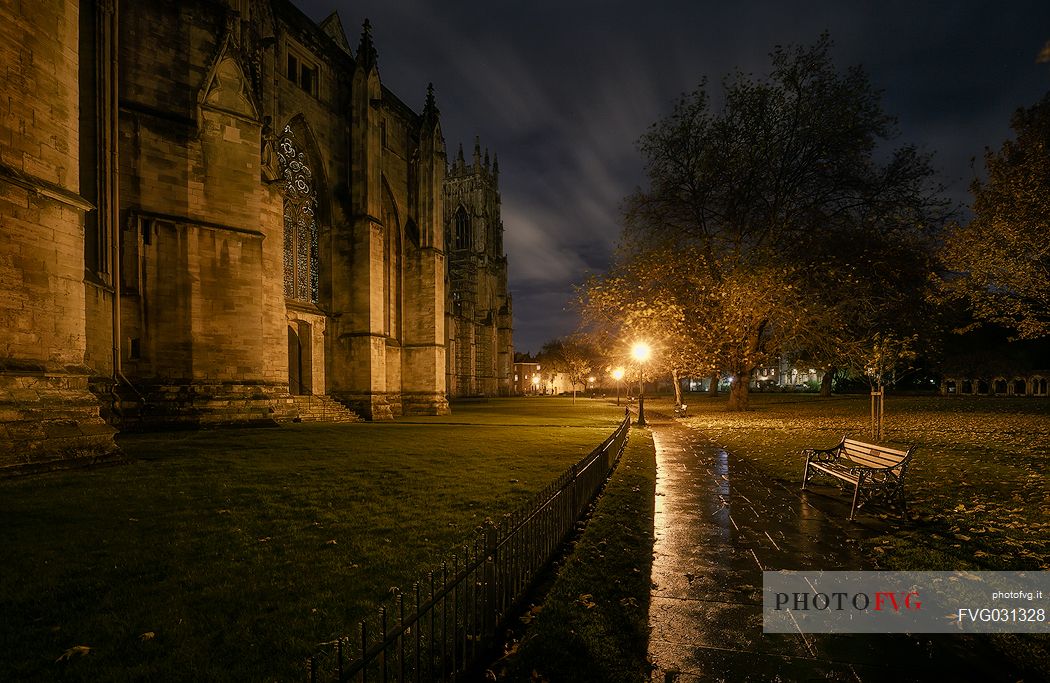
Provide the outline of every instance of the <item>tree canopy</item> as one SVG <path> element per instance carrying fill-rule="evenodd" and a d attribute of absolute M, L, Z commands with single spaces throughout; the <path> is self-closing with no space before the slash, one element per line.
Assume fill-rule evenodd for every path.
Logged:
<path fill-rule="evenodd" d="M 554 339 L 545 343 L 539 357 L 552 381 L 555 374 L 562 373 L 566 375 L 572 388 L 573 401 L 575 401 L 577 384 L 585 390 L 589 378 L 602 368 L 602 356 L 594 345 L 579 337 L 569 337 L 562 339 Z"/>
<path fill-rule="evenodd" d="M 1050 97 L 1050 92 L 1034 106 L 1020 109 L 1014 114 L 1011 125 L 1017 139 L 1006 141 L 998 152 L 986 151 L 987 180 L 973 180 L 971 188 L 974 197 L 973 218 L 969 223 L 953 225 L 949 230 L 942 253 L 943 264 L 950 272 L 942 284 L 944 293 L 967 304 L 977 319 L 1011 328 L 1019 339 L 1035 339 L 1050 336 Z"/>
<path fill-rule="evenodd" d="M 927 157 L 911 146 L 882 149 L 894 133 L 894 120 L 882 110 L 879 93 L 858 66 L 840 73 L 831 61 L 831 41 L 825 34 L 810 48 L 775 48 L 767 78 L 737 73 L 724 79 L 717 107 L 705 85 L 680 99 L 667 117 L 655 123 L 640 141 L 649 183 L 626 200 L 625 229 L 616 264 L 607 275 L 591 280 L 584 289 L 585 310 L 592 321 L 617 324 L 636 333 L 650 334 L 672 349 L 669 360 L 688 373 L 712 367 L 732 374 L 729 408 L 745 409 L 752 370 L 788 349 L 830 363 L 843 362 L 860 341 L 889 326 L 909 334 L 929 271 L 928 249 L 943 208 Z"/>

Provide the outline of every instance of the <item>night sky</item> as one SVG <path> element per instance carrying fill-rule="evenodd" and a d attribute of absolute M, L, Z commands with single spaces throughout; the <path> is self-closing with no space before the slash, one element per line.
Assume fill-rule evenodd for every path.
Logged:
<path fill-rule="evenodd" d="M 570 304 L 574 285 L 605 268 L 620 232 L 620 203 L 644 178 L 636 141 L 653 122 L 667 113 L 679 93 L 693 90 L 705 75 L 714 86 L 735 68 L 761 75 L 767 71 L 769 51 L 777 44 L 812 44 L 825 29 L 835 42 L 834 56 L 841 67 L 862 63 L 884 96 L 885 110 L 899 118 L 900 142 L 913 142 L 931 152 L 954 201 L 968 202 L 967 187 L 987 145 L 996 148 L 1009 136 L 1009 116 L 1018 107 L 1031 105 L 1050 89 L 1050 64 L 1035 64 L 1036 56 L 1050 38 L 1050 1 L 1014 2 L 851 2 L 844 0 L 749 2 L 564 0 L 556 1 L 293 0 L 315 22 L 337 10 L 355 50 L 364 18 L 371 20 L 382 82 L 417 111 L 421 110 L 427 83 L 433 81 L 450 160 L 462 141 L 469 162 L 475 136 L 499 157 L 505 237 L 514 302 L 516 351 L 538 351 L 546 340 L 573 332 L 578 319 Z"/>

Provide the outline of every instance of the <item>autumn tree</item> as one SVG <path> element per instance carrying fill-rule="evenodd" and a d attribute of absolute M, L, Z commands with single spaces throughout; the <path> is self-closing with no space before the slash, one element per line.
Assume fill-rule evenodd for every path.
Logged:
<path fill-rule="evenodd" d="M 581 337 L 569 337 L 564 339 L 557 339 L 549 341 L 543 346 L 540 356 L 544 366 L 554 373 L 564 373 L 568 378 L 572 388 L 573 402 L 575 403 L 577 384 L 586 388 L 588 378 L 601 366 L 600 355 L 594 346 Z"/>
<path fill-rule="evenodd" d="M 882 248 L 900 241 L 908 250 L 929 237 L 943 203 L 939 200 L 928 158 L 909 145 L 888 151 L 879 146 L 894 136 L 894 120 L 881 109 L 880 96 L 859 66 L 840 73 L 831 62 L 831 40 L 826 35 L 810 48 L 776 48 L 768 77 L 760 78 L 738 73 L 725 79 L 717 107 L 704 86 L 680 99 L 668 117 L 655 123 L 640 142 L 649 182 L 627 200 L 619 269 L 645 269 L 629 263 L 673 262 L 658 305 L 680 321 L 677 338 L 703 339 L 704 355 L 733 378 L 728 409 L 746 410 L 751 372 L 782 349 L 788 339 L 799 348 L 831 359 L 845 355 L 838 347 L 880 327 L 873 315 L 885 321 L 900 282 L 898 266 L 883 257 Z"/>
<path fill-rule="evenodd" d="M 955 224 L 950 229 L 942 254 L 945 267 L 950 273 L 942 283 L 942 292 L 967 304 L 977 319 L 1011 328 L 1019 339 L 1035 339 L 1050 335 L 1050 96 L 1049 92 L 1038 104 L 1015 112 L 1011 124 L 1017 139 L 1006 141 L 998 152 L 986 151 L 987 180 L 973 180 L 973 219 L 965 224 Z"/>
<path fill-rule="evenodd" d="M 675 387 L 677 402 L 682 402 L 678 380 L 680 376 L 712 373 L 718 369 L 718 356 L 707 333 L 714 327 L 695 328 L 695 316 L 710 310 L 704 303 L 714 292 L 697 279 L 707 271 L 697 269 L 689 254 L 668 252 L 660 254 L 652 253 L 649 259 L 618 259 L 608 273 L 591 278 L 580 290 L 579 302 L 590 333 L 602 347 L 610 350 L 612 366 L 631 367 L 630 347 L 633 342 L 644 340 L 654 348 L 653 358 L 645 365 L 649 374 L 670 373 Z"/>

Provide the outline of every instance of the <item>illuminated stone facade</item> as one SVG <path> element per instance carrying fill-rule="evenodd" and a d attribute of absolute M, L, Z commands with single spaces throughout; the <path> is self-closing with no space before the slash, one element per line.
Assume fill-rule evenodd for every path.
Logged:
<path fill-rule="evenodd" d="M 432 90 L 419 114 L 382 85 L 368 23 L 353 50 L 336 14 L 317 26 L 286 0 L 194 0 L 154 3 L 44 0 L 3 6 L 4 117 L 0 124 L 0 421 L 0 467 L 111 452 L 113 425 L 269 422 L 300 418 L 301 396 L 330 397 L 368 419 L 447 412 L 447 289 L 445 185 L 446 153 Z M 496 370 L 477 385 L 493 393 Z M 498 199 L 494 211 L 485 217 L 499 226 Z"/>
<path fill-rule="evenodd" d="M 472 163 L 468 164 L 464 158 L 462 146 L 449 168 L 444 188 L 445 250 L 448 255 L 447 340 L 447 385 L 451 396 L 508 396 L 514 393 L 513 375 L 512 302 L 507 287 L 507 259 L 504 252 L 499 189 L 499 167 L 497 158 L 490 161 L 487 149 L 482 156 L 480 141 L 475 140 Z"/>

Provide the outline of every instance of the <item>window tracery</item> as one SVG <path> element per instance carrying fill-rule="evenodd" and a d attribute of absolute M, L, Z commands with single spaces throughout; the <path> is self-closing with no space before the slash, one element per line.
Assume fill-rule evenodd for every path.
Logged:
<path fill-rule="evenodd" d="M 286 126 L 278 140 L 277 155 L 285 187 L 284 214 L 284 288 L 286 297 L 316 303 L 318 299 L 319 282 L 318 227 L 316 219 L 317 198 L 313 175 L 306 155 L 299 145 L 290 126 Z"/>

